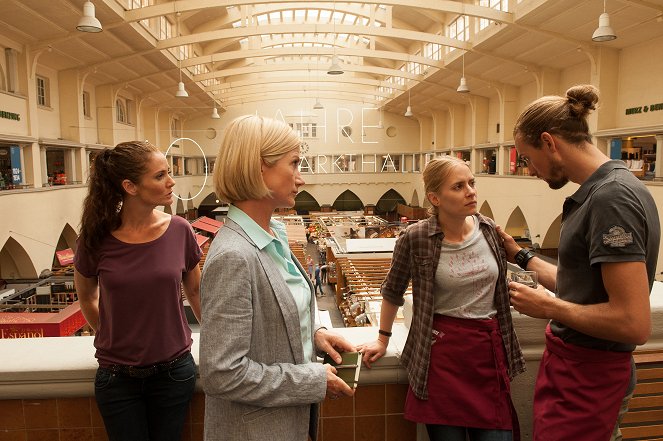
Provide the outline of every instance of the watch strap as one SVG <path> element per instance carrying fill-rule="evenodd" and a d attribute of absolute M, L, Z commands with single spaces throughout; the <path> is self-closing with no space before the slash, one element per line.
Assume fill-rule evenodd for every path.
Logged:
<path fill-rule="evenodd" d="M 534 253 L 529 250 L 525 248 L 520 249 L 514 257 L 514 262 L 524 270 L 526 271 L 529 260 L 535 257 Z"/>

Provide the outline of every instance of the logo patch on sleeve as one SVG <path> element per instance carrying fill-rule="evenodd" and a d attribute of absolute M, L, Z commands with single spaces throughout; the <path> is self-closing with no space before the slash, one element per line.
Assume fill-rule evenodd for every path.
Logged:
<path fill-rule="evenodd" d="M 615 248 L 618 247 L 624 247 L 633 243 L 633 237 L 631 232 L 626 232 L 624 228 L 620 226 L 614 226 L 609 229 L 607 234 L 603 234 L 603 244 L 607 246 Z"/>

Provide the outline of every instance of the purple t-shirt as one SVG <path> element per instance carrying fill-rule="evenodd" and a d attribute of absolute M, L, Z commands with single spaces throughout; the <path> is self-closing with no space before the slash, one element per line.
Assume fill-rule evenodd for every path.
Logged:
<path fill-rule="evenodd" d="M 99 323 L 94 343 L 99 364 L 104 367 L 115 364 L 145 366 L 170 360 L 189 350 L 191 346 L 191 331 L 187 322 L 181 297 L 182 275 L 195 267 L 200 260 L 202 253 L 189 223 L 179 216 L 172 216 L 166 231 L 158 238 L 149 242 L 137 244 L 124 243 L 109 234 L 102 242 L 96 259 L 88 253 L 84 246 L 78 245 L 74 260 L 76 270 L 85 277 L 98 277 L 100 297 L 99 302 Z"/>

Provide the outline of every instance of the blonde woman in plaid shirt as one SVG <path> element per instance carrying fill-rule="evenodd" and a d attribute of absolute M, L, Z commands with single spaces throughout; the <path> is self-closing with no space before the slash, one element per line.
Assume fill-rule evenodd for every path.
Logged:
<path fill-rule="evenodd" d="M 379 334 L 376 341 L 361 346 L 367 368 L 385 354 L 397 308 L 404 303 L 403 296 L 411 281 L 413 294 L 413 320 L 401 359 L 407 370 L 410 385 L 405 403 L 405 417 L 412 421 L 425 424 L 431 441 L 465 441 L 467 435 L 471 441 L 505 441 L 519 438 L 518 420 L 510 397 L 510 379 L 525 370 L 522 352 L 512 324 L 506 280 L 506 255 L 493 221 L 477 213 L 477 194 L 474 175 L 464 161 L 453 157 L 444 157 L 430 161 L 423 172 L 426 196 L 431 205 L 431 217 L 409 227 L 396 243 L 391 269 L 382 286 L 382 303 Z"/>

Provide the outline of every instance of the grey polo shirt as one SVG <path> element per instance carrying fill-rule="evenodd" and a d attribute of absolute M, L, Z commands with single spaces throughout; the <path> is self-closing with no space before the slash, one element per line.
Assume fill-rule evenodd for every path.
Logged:
<path fill-rule="evenodd" d="M 616 160 L 605 163 L 590 176 L 573 195 L 567 198 L 563 208 L 557 277 L 557 297 L 578 304 L 594 304 L 608 302 L 608 296 L 603 283 L 600 264 L 604 262 L 646 262 L 650 291 L 653 284 L 657 261 L 660 237 L 660 226 L 656 205 L 648 189 L 627 169 L 622 161 Z M 614 351 L 632 351 L 636 346 L 595 338 L 577 331 L 554 320 L 551 324 L 552 332 L 566 342 L 581 346 Z"/>

